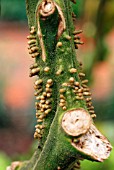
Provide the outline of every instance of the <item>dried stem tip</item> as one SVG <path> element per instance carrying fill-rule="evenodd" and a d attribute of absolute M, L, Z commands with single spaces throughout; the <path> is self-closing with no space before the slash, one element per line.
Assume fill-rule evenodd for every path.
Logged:
<path fill-rule="evenodd" d="M 40 14 L 44 17 L 46 17 L 54 13 L 55 9 L 55 4 L 50 0 L 45 0 L 45 2 L 42 2 L 39 8 Z"/>
<path fill-rule="evenodd" d="M 64 114 L 62 121 L 62 127 L 67 134 L 73 136 L 78 136 L 83 134 L 87 132 L 89 128 L 92 121 L 89 113 L 85 110 L 81 108 L 77 109 L 76 109 L 68 111 Z"/>

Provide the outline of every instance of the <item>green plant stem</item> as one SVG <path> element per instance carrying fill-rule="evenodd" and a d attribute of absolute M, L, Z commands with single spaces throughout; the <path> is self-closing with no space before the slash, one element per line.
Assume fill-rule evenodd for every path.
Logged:
<path fill-rule="evenodd" d="M 26 0 L 27 8 L 27 12 L 29 27 L 31 32 L 31 26 L 34 26 L 37 32 L 31 33 L 33 37 L 36 36 L 37 41 L 37 48 L 38 46 L 40 56 L 38 55 L 35 60 L 39 70 L 37 75 L 39 80 L 35 82 L 36 87 L 36 92 L 38 92 L 38 97 L 36 105 L 37 105 L 37 113 L 44 116 L 43 119 L 38 117 L 38 126 L 44 126 L 44 130 L 40 132 L 42 132 L 39 137 L 39 129 L 36 128 L 36 137 L 38 137 L 38 147 L 36 151 L 30 161 L 23 163 L 18 170 L 55 170 L 59 169 L 64 170 L 71 170 L 76 162 L 81 158 L 95 160 L 95 157 L 90 154 L 83 152 L 83 150 L 80 150 L 73 146 L 73 140 L 78 141 L 83 134 L 78 135 L 78 140 L 76 135 L 73 136 L 68 134 L 62 127 L 63 118 L 66 113 L 70 114 L 74 109 L 76 115 L 78 111 L 83 108 L 87 115 L 89 115 L 89 110 L 87 106 L 86 99 L 84 96 L 81 99 L 78 91 L 74 91 L 77 85 L 78 90 L 82 92 L 83 82 L 79 75 L 81 71 L 80 65 L 76 58 L 74 38 L 74 28 L 72 18 L 72 12 L 71 5 L 69 0 L 62 0 L 46 1 Z M 54 3 L 55 9 L 50 15 L 46 17 L 41 14 L 43 10 L 42 4 L 46 2 L 49 3 Z M 51 101 L 51 105 L 43 105 L 49 100 Z M 47 107 L 47 108 L 42 111 L 42 107 Z M 41 82 L 37 87 L 37 82 L 39 83 L 40 80 Z M 45 92 L 46 96 L 42 98 L 42 97 Z M 44 70 L 48 67 L 48 72 Z M 46 93 L 46 89 L 51 91 Z M 31 45 L 29 49 L 32 49 Z M 40 87 L 40 93 L 38 91 Z M 45 8 L 48 9 L 48 6 Z M 49 113 L 47 112 L 49 109 Z M 92 123 L 92 119 L 90 122 Z"/>

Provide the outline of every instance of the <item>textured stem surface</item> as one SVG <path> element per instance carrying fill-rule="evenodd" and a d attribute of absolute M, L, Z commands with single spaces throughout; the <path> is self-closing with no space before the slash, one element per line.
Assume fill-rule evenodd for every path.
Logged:
<path fill-rule="evenodd" d="M 35 58 L 35 63 L 30 68 L 30 77 L 37 75 L 37 78 L 34 84 L 36 100 L 35 106 L 36 110 L 37 125 L 35 127 L 36 129 L 33 137 L 38 138 L 38 147 L 31 160 L 22 164 L 19 169 L 24 170 L 69 170 L 73 168 L 79 168 L 79 161 L 84 158 L 96 161 L 102 161 L 110 155 L 111 146 L 107 140 L 94 126 L 92 118 L 95 117 L 94 108 L 92 105 L 91 93 L 87 85 L 88 80 L 85 79 L 85 74 L 81 70 L 81 66 L 76 57 L 76 53 L 75 49 L 77 49 L 79 44 L 83 44 L 78 36 L 82 31 L 76 31 L 73 24 L 71 4 L 70 0 L 26 0 L 27 14 L 30 33 L 28 37 L 28 49 L 32 58 Z M 102 155 L 100 152 L 102 147 Z M 98 153 L 96 156 L 96 149 Z"/>

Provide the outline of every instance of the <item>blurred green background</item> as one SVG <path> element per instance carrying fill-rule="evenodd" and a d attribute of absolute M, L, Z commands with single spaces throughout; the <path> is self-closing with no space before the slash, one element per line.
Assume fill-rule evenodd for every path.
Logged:
<path fill-rule="evenodd" d="M 26 37 L 29 33 L 28 29 L 27 22 L 25 7 L 25 0 L 1 0 L 1 6 L 0 35 L 0 170 L 4 170 L 12 161 L 29 159 L 37 146 L 37 141 L 33 141 L 34 126 L 36 122 L 35 118 L 34 99 L 33 92 L 34 94 L 33 85 L 34 80 L 29 78 L 29 66 L 33 61 L 28 54 L 27 49 L 27 42 Z M 93 102 L 97 116 L 95 122 L 104 135 L 107 136 L 113 146 L 114 146 L 114 76 L 114 0 L 77 0 L 77 4 L 72 6 L 76 15 L 76 19 L 74 23 L 77 29 L 83 29 L 83 33 L 81 37 L 84 42 L 83 46 L 79 47 L 77 54 L 78 59 L 83 63 L 84 70 L 90 83 L 91 89 L 93 96 Z M 82 162 L 81 170 L 114 170 L 114 152 L 112 149 L 111 157 L 103 163 L 99 163 L 87 161 Z"/>

